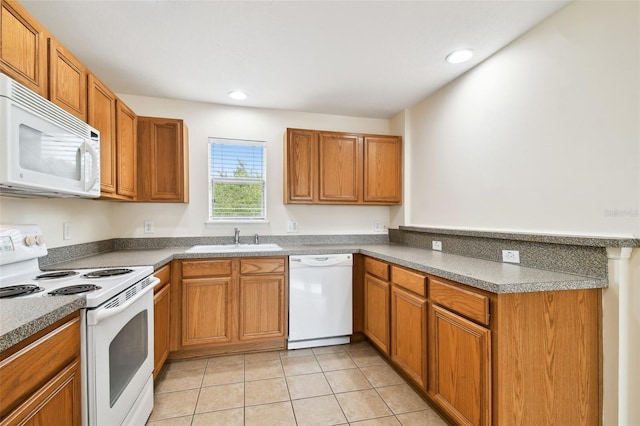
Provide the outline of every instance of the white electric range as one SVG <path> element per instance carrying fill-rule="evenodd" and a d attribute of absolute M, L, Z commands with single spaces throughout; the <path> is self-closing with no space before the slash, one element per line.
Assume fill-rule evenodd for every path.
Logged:
<path fill-rule="evenodd" d="M 136 266 L 117 268 L 41 271 L 37 259 L 47 254 L 46 242 L 39 227 L 35 225 L 0 225 L 0 299 L 19 298 L 52 297 L 75 294 L 86 299 L 86 307 L 81 310 L 82 418 L 82 425 L 132 425 L 145 423 L 153 407 L 153 288 L 159 281 L 153 275 L 153 266 Z"/>

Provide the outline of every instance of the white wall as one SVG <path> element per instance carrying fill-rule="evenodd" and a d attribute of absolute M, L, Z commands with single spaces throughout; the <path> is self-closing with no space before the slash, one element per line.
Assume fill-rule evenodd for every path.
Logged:
<path fill-rule="evenodd" d="M 36 224 L 40 225 L 47 240 L 47 244 L 49 248 L 109 239 L 113 237 L 115 231 L 112 218 L 113 202 L 82 199 L 27 199 L 4 197 L 0 198 L 0 224 Z M 63 240 L 63 222 L 71 222 L 71 240 Z"/>
<path fill-rule="evenodd" d="M 410 148 L 412 152 L 409 197 L 411 201 L 408 224 L 438 227 L 590 235 L 640 235 L 640 125 L 640 43 L 638 2 L 574 2 L 478 66 L 409 110 Z"/>
<path fill-rule="evenodd" d="M 188 204 L 133 203 L 108 201 L 59 199 L 45 200 L 0 197 L 0 223 L 35 223 L 41 226 L 48 240 L 48 247 L 57 247 L 118 237 L 153 237 L 176 236 L 231 235 L 236 224 L 204 225 L 207 218 L 207 148 L 208 136 L 267 141 L 267 176 L 268 223 L 252 225 L 240 224 L 241 234 L 286 234 L 288 218 L 298 221 L 298 234 L 334 234 L 373 233 L 375 220 L 389 225 L 389 206 L 312 206 L 283 204 L 283 137 L 286 127 L 292 127 L 383 134 L 389 134 L 389 120 L 373 119 L 236 107 L 125 95 L 119 95 L 137 114 L 143 115 L 184 119 L 189 129 L 190 192 L 191 200 Z M 72 240 L 62 240 L 63 222 L 71 222 Z M 155 223 L 155 234 L 143 234 L 143 224 L 146 219 Z"/>
<path fill-rule="evenodd" d="M 144 115 L 184 119 L 189 129 L 190 183 L 190 204 L 121 203 L 114 207 L 112 219 L 114 224 L 116 237 L 229 235 L 233 235 L 233 228 L 239 224 L 204 225 L 208 215 L 207 149 L 208 137 L 258 140 L 267 141 L 267 202 L 268 224 L 240 224 L 241 234 L 287 234 L 287 219 L 297 220 L 300 234 L 332 234 L 373 233 L 375 220 L 387 224 L 389 220 L 389 207 L 379 206 L 316 206 L 283 204 L 283 136 L 287 127 L 333 130 L 385 134 L 389 134 L 389 120 L 361 118 L 226 106 L 126 95 L 119 95 L 137 114 Z M 144 235 L 142 223 L 146 220 L 154 221 L 156 232 L 152 235 Z"/>
<path fill-rule="evenodd" d="M 578 1 L 571 4 L 438 92 L 392 119 L 392 123 L 406 121 L 405 141 L 411 153 L 405 179 L 409 183 L 406 225 L 452 228 L 583 235 L 640 236 L 640 2 Z M 640 333 L 640 255 L 636 249 L 629 265 L 628 283 L 617 283 L 620 266 L 610 260 L 610 287 L 603 293 L 604 368 L 604 425 L 640 425 L 640 406 L 636 403 L 640 389 Z M 618 297 L 621 286 L 629 286 L 629 299 Z M 623 366 L 625 358 L 630 360 L 631 369 Z"/>

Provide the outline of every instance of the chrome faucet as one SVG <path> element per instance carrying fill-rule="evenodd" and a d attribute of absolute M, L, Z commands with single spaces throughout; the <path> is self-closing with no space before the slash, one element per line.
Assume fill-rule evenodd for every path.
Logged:
<path fill-rule="evenodd" d="M 240 232 L 239 228 L 234 228 L 235 235 L 234 236 L 234 244 L 239 244 L 240 242 Z"/>

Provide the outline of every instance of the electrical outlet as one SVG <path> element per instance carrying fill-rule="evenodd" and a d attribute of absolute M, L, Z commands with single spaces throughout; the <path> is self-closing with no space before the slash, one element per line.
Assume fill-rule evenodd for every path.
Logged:
<path fill-rule="evenodd" d="M 71 238 L 71 223 L 69 222 L 64 222 L 63 225 L 63 240 L 70 240 Z"/>
<path fill-rule="evenodd" d="M 378 233 L 382 233 L 385 231 L 385 227 L 382 221 L 374 221 L 374 232 Z"/>
<path fill-rule="evenodd" d="M 514 263 L 520 263 L 519 252 L 518 250 L 502 250 L 502 258 L 503 262 Z"/>
<path fill-rule="evenodd" d="M 292 220 L 288 220 L 287 225 L 287 232 L 291 233 L 295 233 L 298 232 L 298 226 L 297 221 Z"/>
<path fill-rule="evenodd" d="M 441 251 L 442 251 L 442 242 L 440 241 L 434 241 L 436 240 L 432 241 L 432 250 Z"/>
<path fill-rule="evenodd" d="M 154 222 L 152 221 L 144 221 L 144 233 L 147 234 L 153 234 L 154 232 Z"/>

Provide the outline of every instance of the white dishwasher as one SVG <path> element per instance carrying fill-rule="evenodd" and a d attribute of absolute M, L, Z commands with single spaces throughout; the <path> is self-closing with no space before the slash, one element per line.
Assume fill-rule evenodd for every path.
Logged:
<path fill-rule="evenodd" d="M 353 254 L 324 254 L 322 255 L 311 255 L 289 256 L 289 326 L 288 349 L 295 349 L 349 343 L 349 337 L 352 333 L 352 274 Z"/>

